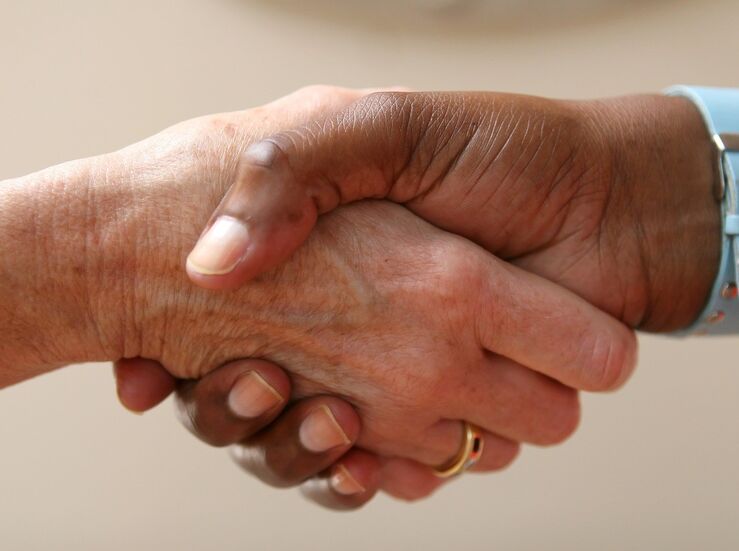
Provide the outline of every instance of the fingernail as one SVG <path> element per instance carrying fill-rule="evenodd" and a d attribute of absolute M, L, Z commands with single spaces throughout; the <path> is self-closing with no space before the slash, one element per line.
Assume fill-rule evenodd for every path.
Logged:
<path fill-rule="evenodd" d="M 256 418 L 268 412 L 279 404 L 283 402 L 282 396 L 255 371 L 251 371 L 237 379 L 228 396 L 228 405 L 232 412 L 236 415 L 243 418 Z"/>
<path fill-rule="evenodd" d="M 325 405 L 316 409 L 307 416 L 302 423 L 299 432 L 299 437 L 302 444 L 306 449 L 315 453 L 321 453 L 340 446 L 350 445 L 350 441 L 338 423 L 330 409 Z"/>
<path fill-rule="evenodd" d="M 342 463 L 334 467 L 330 480 L 330 485 L 337 493 L 348 496 L 362 493 L 367 490 L 353 477 L 349 471 Z"/>
<path fill-rule="evenodd" d="M 220 275 L 230 273 L 236 267 L 247 251 L 249 244 L 249 235 L 246 226 L 238 219 L 228 216 L 220 216 L 199 240 L 188 257 L 187 262 L 190 269 L 204 275 Z"/>

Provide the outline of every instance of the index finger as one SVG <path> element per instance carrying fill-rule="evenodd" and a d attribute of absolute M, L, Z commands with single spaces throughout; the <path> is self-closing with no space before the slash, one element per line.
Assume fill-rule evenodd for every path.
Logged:
<path fill-rule="evenodd" d="M 635 368 L 637 356 L 637 343 L 635 333 L 625 325 L 559 285 L 489 255 L 488 267 L 480 272 L 482 295 L 477 316 L 477 330 L 480 343 L 491 352 L 503 355 L 572 387 L 582 390 L 602 391 L 615 389 L 625 382 Z"/>

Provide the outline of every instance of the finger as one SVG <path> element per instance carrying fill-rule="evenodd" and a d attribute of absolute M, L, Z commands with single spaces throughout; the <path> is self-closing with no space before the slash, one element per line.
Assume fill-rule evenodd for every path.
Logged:
<path fill-rule="evenodd" d="M 224 365 L 195 381 L 185 381 L 180 384 L 177 394 L 177 407 L 181 421 L 195 436 L 212 445 L 219 446 L 229 445 L 246 439 L 266 426 L 282 412 L 290 395 L 290 383 L 287 375 L 279 366 L 263 360 L 239 360 Z"/>
<path fill-rule="evenodd" d="M 231 447 L 232 455 L 237 464 L 266 483 L 279 488 L 296 485 L 328 468 L 346 453 L 356 441 L 360 430 L 359 416 L 349 404 L 337 398 L 322 396 L 299 401 L 262 431 L 243 443 Z"/>
<path fill-rule="evenodd" d="M 469 368 L 452 395 L 449 414 L 469 421 L 487 430 L 512 440 L 540 445 L 549 445 L 562 442 L 576 430 L 580 417 L 579 397 L 577 391 L 541 374 L 503 357 L 488 354 L 479 365 Z"/>
<path fill-rule="evenodd" d="M 159 404 L 173 392 L 176 386 L 176 380 L 159 362 L 142 358 L 132 358 L 128 359 L 121 359 L 113 363 L 118 398 L 123 406 L 135 413 L 140 413 L 148 410 Z"/>
<path fill-rule="evenodd" d="M 478 427 L 483 444 L 483 450 L 474 466 L 475 470 L 482 472 L 489 472 L 498 471 L 508 467 L 518 456 L 520 451 L 520 444 L 507 438 Z M 419 461 L 423 464 L 432 467 L 438 467 L 442 465 L 449 465 L 450 461 L 457 457 L 464 444 L 465 437 L 463 422 L 456 420 L 445 420 L 437 423 L 427 431 L 428 438 L 434 440 L 442 438 L 447 441 L 443 453 L 441 449 L 435 456 L 433 462 Z"/>
<path fill-rule="evenodd" d="M 415 501 L 428 497 L 446 482 L 450 480 L 437 477 L 429 467 L 411 460 L 402 458 L 387 458 L 382 460 L 382 464 L 380 472 L 380 489 L 392 497 L 406 501 Z"/>
<path fill-rule="evenodd" d="M 310 478 L 301 485 L 301 491 L 306 498 L 324 507 L 336 510 L 353 510 L 361 507 L 371 500 L 379 489 L 380 481 L 380 461 L 375 455 L 360 449 L 354 448 L 345 454 L 339 461 L 317 476 Z"/>
<path fill-rule="evenodd" d="M 481 344 L 489 351 L 503 355 L 572 387 L 583 390 L 602 391 L 616 388 L 625 382 L 635 367 L 637 352 L 635 333 L 617 320 L 594 307 L 573 293 L 547 280 L 490 256 L 487 265 L 478 272 L 481 295 L 478 300 L 477 331 Z"/>
<path fill-rule="evenodd" d="M 392 457 L 394 458 L 381 458 L 380 481 L 380 489 L 393 497 L 407 501 L 414 501 L 428 497 L 444 484 L 455 480 L 456 478 L 442 479 L 435 474 L 433 469 L 426 465 L 406 458 Z M 514 446 L 514 454 L 506 458 L 489 453 L 491 444 L 495 442 L 496 435 L 482 432 L 485 445 L 481 459 L 467 472 L 474 473 L 481 473 L 500 470 L 508 466 L 515 458 L 519 450 L 518 446 Z"/>
<path fill-rule="evenodd" d="M 457 456 L 465 441 L 465 424 L 459 420 L 441 420 L 420 433 L 413 431 L 403 432 L 403 428 L 398 428 L 392 441 L 375 439 L 371 434 L 363 434 L 358 444 L 364 448 L 370 448 L 385 457 L 401 457 L 431 467 L 446 465 Z M 517 457 L 520 445 L 516 442 L 483 429 L 481 433 L 484 443 L 484 450 L 478 462 L 479 468 L 484 471 L 493 471 L 505 468 Z"/>
<path fill-rule="evenodd" d="M 428 109 L 415 110 L 404 98 L 414 95 L 396 91 L 367 95 L 341 113 L 310 123 L 299 130 L 281 133 L 252 145 L 243 156 L 238 177 L 214 214 L 207 228 L 188 258 L 187 271 L 193 281 L 202 286 L 215 289 L 232 288 L 281 263 L 304 241 L 316 223 L 318 215 L 331 211 L 340 204 L 372 197 L 387 197 L 396 174 L 400 173 L 432 118 Z M 389 194 L 393 200 L 404 201 L 414 197 L 414 193 L 393 193 Z M 434 143 L 427 143 L 424 147 L 433 151 Z M 454 133 L 451 140 L 460 139 Z"/>

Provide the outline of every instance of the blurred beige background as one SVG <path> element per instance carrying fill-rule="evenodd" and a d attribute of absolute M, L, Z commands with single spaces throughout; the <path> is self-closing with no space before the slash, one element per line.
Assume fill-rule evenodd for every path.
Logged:
<path fill-rule="evenodd" d="M 409 505 L 381 498 L 357 514 L 335 514 L 308 505 L 296 491 L 276 491 L 249 479 L 232 466 L 224 452 L 197 444 L 175 421 L 170 404 L 139 418 L 117 406 L 109 365 L 92 365 L 70 368 L 0 393 L 0 549 L 275 550 L 445 550 L 449 549 L 558 550 L 739 550 L 739 339 L 679 341 L 643 337 L 641 366 L 630 385 L 618 394 L 585 397 L 582 430 L 562 448 L 528 449 L 509 471 L 488 477 L 467 476 L 423 503 Z M 333 83 L 354 86 L 402 84 L 423 89 L 497 89 L 558 96 L 585 97 L 657 90 L 677 82 L 739 86 L 738 2 L 734 1 L 642 3 L 565 23 L 495 21 L 467 33 L 461 25 L 422 24 L 409 31 L 401 23 L 347 16 L 325 18 L 304 8 L 298 13 L 274 5 L 233 0 L 0 1 L 0 178 L 18 175 L 63 160 L 111 150 L 189 116 L 256 105 L 310 83 Z"/>

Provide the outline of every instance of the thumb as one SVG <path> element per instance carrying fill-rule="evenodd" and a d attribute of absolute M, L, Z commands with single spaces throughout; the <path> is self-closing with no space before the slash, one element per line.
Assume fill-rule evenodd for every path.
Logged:
<path fill-rule="evenodd" d="M 344 111 L 321 121 L 314 121 L 299 129 L 281 133 L 251 145 L 242 157 L 238 177 L 213 215 L 206 230 L 187 259 L 187 272 L 197 285 L 213 289 L 233 288 L 282 263 L 305 241 L 316 223 L 318 216 L 344 204 L 366 198 L 389 198 L 399 202 L 412 199 L 414 186 L 407 186 L 412 193 L 394 193 L 393 185 L 408 166 L 430 117 L 429 110 L 418 109 L 418 102 L 423 101 L 424 94 L 397 92 L 382 92 L 364 97 Z"/>

